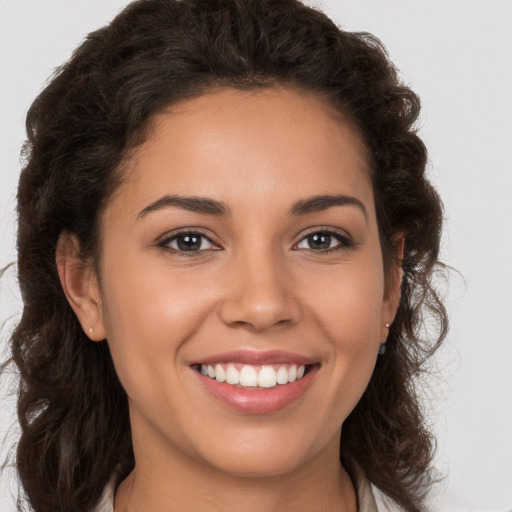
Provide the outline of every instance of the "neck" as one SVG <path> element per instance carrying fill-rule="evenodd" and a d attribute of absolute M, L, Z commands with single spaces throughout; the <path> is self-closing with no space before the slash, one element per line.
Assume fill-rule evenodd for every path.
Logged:
<path fill-rule="evenodd" d="M 161 512 L 171 512 L 187 510 L 244 510 L 244 512 L 269 512 L 277 510 L 284 512 L 294 512 L 298 510 L 357 512 L 357 499 L 350 477 L 341 465 L 338 458 L 330 455 L 339 453 L 334 446 L 326 446 L 325 451 L 301 466 L 285 474 L 266 476 L 243 476 L 227 474 L 194 460 L 182 453 L 174 453 L 172 457 L 136 456 L 136 466 L 130 475 L 120 484 L 115 496 L 115 512 L 135 512 L 153 510 Z"/>

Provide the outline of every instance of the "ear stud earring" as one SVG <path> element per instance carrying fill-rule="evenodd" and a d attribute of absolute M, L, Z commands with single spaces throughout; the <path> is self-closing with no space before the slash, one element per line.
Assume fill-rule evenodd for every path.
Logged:
<path fill-rule="evenodd" d="M 379 345 L 378 354 L 381 355 L 385 354 L 386 350 L 386 341 L 385 341 Z M 385 323 L 385 326 L 388 330 L 390 327 L 390 323 Z"/>
<path fill-rule="evenodd" d="M 92 333 L 93 331 L 93 327 L 90 327 L 89 329 L 89 333 Z"/>

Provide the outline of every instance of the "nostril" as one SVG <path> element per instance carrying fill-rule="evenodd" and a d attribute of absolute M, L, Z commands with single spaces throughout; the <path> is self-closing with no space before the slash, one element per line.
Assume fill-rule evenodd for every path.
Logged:
<path fill-rule="evenodd" d="M 302 310 L 297 302 L 287 297 L 265 297 L 254 293 L 251 297 L 247 297 L 236 299 L 226 299 L 222 304 L 219 310 L 220 316 L 223 322 L 231 327 L 244 328 L 249 328 L 257 332 L 276 326 L 283 327 L 295 324 L 299 321 L 302 315 Z"/>

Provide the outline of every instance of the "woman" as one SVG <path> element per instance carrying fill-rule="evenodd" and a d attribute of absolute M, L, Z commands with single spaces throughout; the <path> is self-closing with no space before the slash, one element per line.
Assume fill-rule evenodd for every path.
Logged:
<path fill-rule="evenodd" d="M 146 0 L 133 3 L 107 27 L 91 34 L 35 101 L 28 114 L 27 160 L 19 182 L 18 268 L 24 304 L 23 317 L 12 338 L 12 354 L 21 376 L 19 411 L 22 433 L 17 452 L 18 473 L 30 504 L 35 511 L 172 510 L 377 510 L 370 483 L 406 511 L 422 511 L 431 478 L 432 437 L 425 427 L 415 390 L 416 377 L 445 334 L 447 316 L 430 282 L 437 264 L 442 214 L 439 198 L 425 177 L 426 150 L 414 131 L 419 99 L 400 82 L 379 41 L 369 35 L 341 32 L 326 16 L 293 0 L 237 0 L 199 1 Z M 429 340 L 420 339 L 421 319 L 430 312 L 439 327 Z"/>

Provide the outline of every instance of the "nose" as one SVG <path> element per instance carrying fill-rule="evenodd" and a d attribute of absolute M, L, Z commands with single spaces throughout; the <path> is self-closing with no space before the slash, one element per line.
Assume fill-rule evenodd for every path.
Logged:
<path fill-rule="evenodd" d="M 220 316 L 223 322 L 231 326 L 245 326 L 256 332 L 264 331 L 274 326 L 292 325 L 298 322 L 302 316 L 302 311 L 300 302 L 293 292 L 294 290 L 293 279 L 290 275 L 269 251 L 263 256 L 260 250 L 259 255 L 253 255 L 249 258 L 240 257 L 237 262 L 231 262 L 229 283 L 220 306 Z"/>

